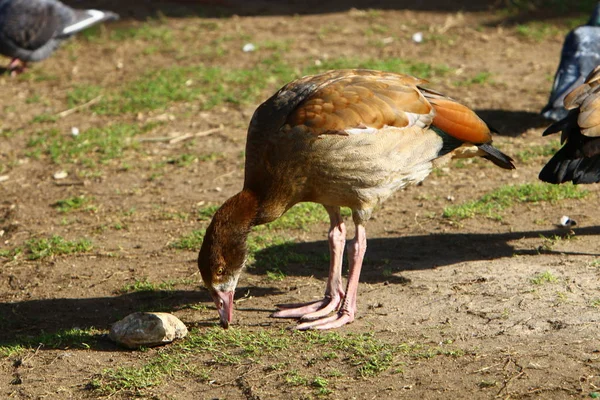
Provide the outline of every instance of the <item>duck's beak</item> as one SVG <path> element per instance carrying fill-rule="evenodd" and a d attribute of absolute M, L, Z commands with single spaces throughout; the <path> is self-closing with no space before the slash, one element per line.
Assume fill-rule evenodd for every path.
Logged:
<path fill-rule="evenodd" d="M 233 308 L 234 291 L 223 292 L 215 290 L 211 292 L 214 301 L 219 315 L 221 326 L 226 329 L 228 328 L 231 321 L 232 320 Z"/>

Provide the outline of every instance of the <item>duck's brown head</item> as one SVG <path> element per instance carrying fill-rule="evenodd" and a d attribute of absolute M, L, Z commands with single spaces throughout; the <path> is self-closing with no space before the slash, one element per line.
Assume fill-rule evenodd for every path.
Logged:
<path fill-rule="evenodd" d="M 199 254 L 198 265 L 204 284 L 211 294 L 219 314 L 221 325 L 227 329 L 232 319 L 234 293 L 242 270 L 245 264 L 247 252 L 246 245 L 247 237 L 252 225 L 252 221 L 256 212 L 256 200 L 241 192 L 225 202 L 221 208 L 216 212 L 211 223 L 207 229 Z"/>

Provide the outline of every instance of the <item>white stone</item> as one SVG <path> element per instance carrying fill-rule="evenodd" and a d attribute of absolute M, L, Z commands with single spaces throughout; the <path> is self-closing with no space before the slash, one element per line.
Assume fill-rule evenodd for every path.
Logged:
<path fill-rule="evenodd" d="M 68 177 L 68 173 L 65 171 L 59 171 L 55 173 L 54 173 L 53 177 L 55 180 L 59 180 L 64 179 L 67 177 Z"/>
<path fill-rule="evenodd" d="M 250 43 L 246 43 L 243 47 L 243 52 L 251 52 L 255 51 L 256 48 L 254 44 Z"/>
<path fill-rule="evenodd" d="M 180 319 L 169 313 L 154 312 L 138 312 L 129 315 L 112 326 L 109 335 L 110 339 L 128 348 L 138 348 L 142 346 L 150 347 L 169 343 L 176 339 L 180 339 L 186 336 L 188 332 L 187 328 Z"/>

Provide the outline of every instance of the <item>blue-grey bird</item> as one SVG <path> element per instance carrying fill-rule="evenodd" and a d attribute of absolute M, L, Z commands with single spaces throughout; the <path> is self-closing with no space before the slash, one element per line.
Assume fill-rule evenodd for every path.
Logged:
<path fill-rule="evenodd" d="M 71 8 L 57 0 L 0 0 L 0 54 L 13 58 L 8 68 L 13 76 L 23 72 L 27 62 L 33 62 L 45 59 L 65 40 L 74 34 L 89 27 L 105 21 L 118 19 L 118 15 L 112 12 L 95 10 L 80 10 Z"/>
<path fill-rule="evenodd" d="M 549 119 L 557 121 L 566 117 L 568 113 L 563 104 L 564 97 L 575 88 L 582 84 L 587 76 L 596 66 L 600 64 L 600 3 L 598 3 L 595 8 L 587 24 L 576 28 L 569 32 L 565 39 L 562 50 L 560 63 L 556 73 L 552 90 L 548 103 L 541 112 L 543 116 Z"/>

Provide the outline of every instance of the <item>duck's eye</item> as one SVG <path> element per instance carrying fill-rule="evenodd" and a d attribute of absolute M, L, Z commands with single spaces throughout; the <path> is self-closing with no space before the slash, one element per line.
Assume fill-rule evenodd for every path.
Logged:
<path fill-rule="evenodd" d="M 224 269 L 223 267 L 219 267 L 216 272 L 216 274 L 220 276 L 224 274 Z"/>

